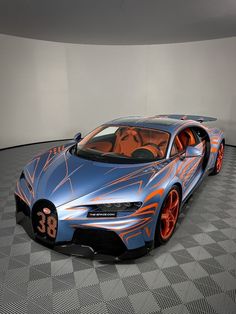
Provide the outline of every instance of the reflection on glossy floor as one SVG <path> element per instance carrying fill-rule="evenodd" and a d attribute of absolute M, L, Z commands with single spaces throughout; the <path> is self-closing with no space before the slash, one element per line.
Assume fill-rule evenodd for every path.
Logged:
<path fill-rule="evenodd" d="M 22 227 L 15 224 L 14 213 L 15 209 L 13 193 L 16 179 L 19 175 L 23 165 L 35 154 L 54 145 L 54 143 L 47 143 L 0 151 L 0 313 L 145 313 L 173 313 L 177 314 L 194 313 L 236 313 L 236 148 L 226 146 L 226 151 L 223 170 L 220 175 L 207 178 L 188 203 L 180 217 L 178 226 L 174 235 L 168 244 L 154 250 L 148 255 L 137 260 L 119 263 L 106 262 L 66 256 L 50 250 L 34 242 L 27 236 Z"/>

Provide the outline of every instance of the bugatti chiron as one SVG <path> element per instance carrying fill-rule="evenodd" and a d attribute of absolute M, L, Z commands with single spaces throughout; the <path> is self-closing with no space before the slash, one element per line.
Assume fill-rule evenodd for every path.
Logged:
<path fill-rule="evenodd" d="M 17 223 L 21 224 L 32 238 L 63 253 L 86 256 L 93 256 L 97 254 L 108 254 L 120 259 L 142 255 L 157 245 L 165 243 L 170 239 L 174 232 L 182 206 L 207 174 L 219 174 L 222 166 L 225 142 L 224 134 L 220 129 L 207 127 L 204 122 L 217 120 L 209 117 L 174 115 L 160 115 L 149 117 L 130 117 L 117 119 L 104 124 L 97 128 L 82 139 L 80 134 L 76 135 L 72 141 L 63 146 L 55 147 L 33 158 L 24 168 L 16 185 L 15 195 L 16 205 L 16 217 Z"/>

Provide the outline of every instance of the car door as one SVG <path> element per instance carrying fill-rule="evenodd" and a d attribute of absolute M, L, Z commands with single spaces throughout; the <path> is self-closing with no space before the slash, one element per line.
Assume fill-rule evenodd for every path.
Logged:
<path fill-rule="evenodd" d="M 177 175 L 182 183 L 183 191 L 184 192 L 189 188 L 194 179 L 196 179 L 200 178 L 202 171 L 201 162 L 202 164 L 202 157 L 186 157 L 186 148 L 189 146 L 197 147 L 201 149 L 201 143 L 195 132 L 191 128 L 187 127 L 179 132 L 175 137 L 172 147 L 171 152 L 171 157 L 179 158 L 177 160 L 176 176 Z"/>

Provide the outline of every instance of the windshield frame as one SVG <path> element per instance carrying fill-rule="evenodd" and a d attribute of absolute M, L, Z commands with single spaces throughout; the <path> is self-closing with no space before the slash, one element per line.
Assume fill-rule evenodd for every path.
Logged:
<path fill-rule="evenodd" d="M 142 126 L 128 125 L 118 124 L 120 125 L 114 124 L 104 124 L 94 129 L 94 130 L 89 133 L 79 142 L 75 146 L 75 150 L 74 154 L 79 157 L 86 159 L 105 163 L 126 164 L 134 164 L 132 165 L 138 164 L 153 163 L 160 162 L 166 160 L 169 148 L 171 137 L 171 133 L 165 130 L 158 128 L 153 128 Z M 138 159 L 131 158 L 127 156 L 116 154 L 116 156 L 110 156 L 114 153 L 110 152 L 103 152 L 93 149 L 85 148 L 84 150 L 82 147 L 84 141 L 84 145 L 89 142 L 92 138 L 102 131 L 108 127 L 127 128 L 127 127 L 134 128 L 138 128 L 167 134 L 168 136 L 166 146 L 165 153 L 163 157 L 152 160 L 142 159 Z M 83 156 L 84 153 L 91 155 L 89 156 Z M 93 153 L 94 152 L 99 152 L 99 154 Z M 106 158 L 106 161 L 102 160 Z"/>

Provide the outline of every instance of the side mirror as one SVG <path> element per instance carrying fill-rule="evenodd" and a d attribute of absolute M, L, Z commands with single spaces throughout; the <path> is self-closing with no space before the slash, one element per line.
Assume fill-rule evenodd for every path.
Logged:
<path fill-rule="evenodd" d="M 198 157 L 202 157 L 202 152 L 199 148 L 190 146 L 187 146 L 185 154 L 186 159 L 187 158 Z"/>
<path fill-rule="evenodd" d="M 79 142 L 82 138 L 82 136 L 80 132 L 76 134 L 75 134 L 74 138 L 73 138 L 75 142 Z"/>

